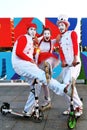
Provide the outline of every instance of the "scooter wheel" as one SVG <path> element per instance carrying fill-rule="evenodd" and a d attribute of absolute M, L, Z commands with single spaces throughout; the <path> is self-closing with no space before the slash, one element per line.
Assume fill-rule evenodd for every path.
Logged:
<path fill-rule="evenodd" d="M 10 104 L 6 103 L 3 103 L 2 107 L 1 105 L 1 110 L 0 110 L 2 114 L 2 115 L 6 115 L 8 112 L 3 111 L 3 109 L 10 109 Z"/>
<path fill-rule="evenodd" d="M 76 127 L 77 118 L 76 120 L 75 116 L 69 116 L 67 123 L 69 129 L 72 129 Z"/>
<path fill-rule="evenodd" d="M 36 123 L 38 123 L 42 122 L 44 118 L 44 115 L 42 111 L 43 110 L 39 110 L 39 117 L 37 117 L 35 111 L 34 112 L 32 116 L 32 120 Z"/>

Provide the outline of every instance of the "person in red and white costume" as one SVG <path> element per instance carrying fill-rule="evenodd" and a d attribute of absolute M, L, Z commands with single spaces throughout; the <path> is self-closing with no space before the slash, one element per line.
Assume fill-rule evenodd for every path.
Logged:
<path fill-rule="evenodd" d="M 50 28 L 46 27 L 44 27 L 43 32 L 43 36 L 39 38 L 38 39 L 39 54 L 38 53 L 35 55 L 39 55 L 36 57 L 37 59 L 38 57 L 37 62 L 39 66 L 42 70 L 45 70 L 45 63 L 46 63 L 50 64 L 48 66 L 52 74 L 52 69 L 58 65 L 59 64 L 59 60 L 57 56 L 58 55 L 55 55 L 52 53 L 54 44 L 57 43 L 60 37 L 60 34 L 57 34 L 59 35 L 55 38 L 57 39 L 51 39 L 51 32 Z M 43 85 L 44 99 L 45 100 L 43 104 L 42 105 L 42 110 L 45 110 L 51 108 L 51 99 L 49 89 L 47 86 Z M 51 78 L 51 73 L 50 76 Z"/>
<path fill-rule="evenodd" d="M 36 24 L 31 23 L 27 26 L 27 30 L 26 34 L 19 36 L 16 41 L 13 47 L 12 54 L 12 65 L 16 73 L 21 76 L 25 78 L 25 79 L 28 83 L 31 89 L 29 96 L 24 108 L 24 114 L 30 115 L 30 116 L 32 115 L 32 111 L 35 105 L 35 98 L 33 93 L 32 90 L 34 86 L 33 86 L 34 84 L 33 83 L 36 78 L 39 82 L 38 83 L 38 97 L 41 89 L 41 83 L 43 86 L 43 84 L 49 87 L 54 92 L 58 95 L 62 95 L 64 92 L 64 88 L 68 87 L 67 86 L 67 85 L 59 83 L 58 81 L 52 78 L 51 79 L 49 83 L 47 83 L 46 76 L 45 77 L 45 72 L 37 66 L 37 65 L 34 60 L 34 43 L 33 39 L 35 38 L 36 32 L 37 27 Z"/>
<path fill-rule="evenodd" d="M 51 32 L 50 28 L 46 28 L 48 27 L 44 28 L 43 32 L 43 36 L 40 38 L 38 38 L 40 53 L 39 54 L 38 63 L 39 65 L 45 61 L 46 61 L 50 64 L 52 68 L 56 67 L 59 62 L 58 59 L 58 57 L 52 53 L 54 44 L 58 42 L 60 37 L 60 34 L 58 34 L 58 35 L 55 39 L 51 39 Z"/>
<path fill-rule="evenodd" d="M 57 24 L 59 29 L 60 29 L 61 35 L 61 37 L 59 43 L 59 50 L 62 66 L 62 77 L 63 83 L 67 84 L 71 81 L 71 77 L 72 77 L 76 80 L 78 77 L 80 73 L 81 67 L 80 55 L 79 46 L 77 33 L 73 30 L 68 31 L 68 29 L 70 25 L 69 20 L 68 22 L 68 17 L 65 15 L 60 15 L 58 18 Z M 81 115 L 83 112 L 83 105 L 79 97 L 75 86 L 74 88 L 74 108 L 76 111 L 76 115 Z M 63 114 L 68 114 L 69 112 L 70 106 L 69 108 L 70 104 L 70 97 L 68 95 L 64 94 L 64 95 L 68 102 L 68 110 L 63 112 L 65 113 Z M 69 68 L 67 65 L 71 65 L 73 66 Z M 79 63 L 77 66 L 77 62 Z"/>

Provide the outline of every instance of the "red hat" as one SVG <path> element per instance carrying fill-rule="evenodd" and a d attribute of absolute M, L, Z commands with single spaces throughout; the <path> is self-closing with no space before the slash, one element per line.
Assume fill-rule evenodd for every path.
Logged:
<path fill-rule="evenodd" d="M 37 28 L 36 24 L 32 23 L 30 23 L 27 25 L 27 29 L 29 29 L 31 27 Z"/>
<path fill-rule="evenodd" d="M 58 18 L 57 25 L 59 25 L 59 23 L 64 23 L 68 28 L 70 25 L 70 24 L 68 20 L 68 17 L 65 15 L 60 15 Z"/>

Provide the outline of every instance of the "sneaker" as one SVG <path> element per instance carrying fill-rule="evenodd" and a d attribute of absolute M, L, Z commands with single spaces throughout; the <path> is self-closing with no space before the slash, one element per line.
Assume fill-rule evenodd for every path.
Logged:
<path fill-rule="evenodd" d="M 63 113 L 63 115 L 69 115 L 70 111 L 71 110 L 65 110 Z"/>
<path fill-rule="evenodd" d="M 83 113 L 83 109 L 78 107 L 75 109 L 75 115 L 76 117 L 80 117 Z"/>
<path fill-rule="evenodd" d="M 52 108 L 52 106 L 51 102 L 47 102 L 47 101 L 43 103 L 41 107 L 41 110 L 44 111 Z"/>
<path fill-rule="evenodd" d="M 82 109 L 78 107 L 75 109 L 75 115 L 76 117 L 80 117 L 83 113 L 83 109 Z M 66 110 L 63 112 L 63 115 L 69 115 L 70 111 L 70 109 Z"/>

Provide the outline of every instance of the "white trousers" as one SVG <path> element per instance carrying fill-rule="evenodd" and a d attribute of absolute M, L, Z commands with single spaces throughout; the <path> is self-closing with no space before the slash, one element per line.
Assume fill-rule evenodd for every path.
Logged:
<path fill-rule="evenodd" d="M 62 73 L 62 79 L 64 84 L 70 84 L 68 83 L 72 82 L 72 78 L 74 78 L 76 80 L 78 77 L 80 73 L 81 65 L 82 64 L 79 64 L 74 67 L 67 67 L 63 68 Z M 74 88 L 74 93 L 73 97 L 74 103 L 74 108 L 79 107 L 83 108 L 82 107 L 82 105 L 83 105 L 80 99 L 77 91 L 76 86 Z M 63 95 L 66 100 L 68 104 L 68 108 L 70 105 L 70 97 L 64 93 Z"/>
<path fill-rule="evenodd" d="M 13 65 L 14 69 L 18 75 L 19 74 L 21 76 L 26 77 L 24 78 L 28 81 L 29 85 L 30 87 L 31 85 L 31 89 L 33 88 L 32 83 L 32 82 L 34 79 L 38 79 L 40 83 L 45 84 L 43 85 L 47 85 L 46 77 L 45 76 L 45 72 L 38 67 L 37 65 L 30 62 L 24 61 L 24 60 L 19 62 L 15 62 L 17 63 Z M 56 80 L 52 78 L 50 81 L 50 83 L 48 85 L 49 88 L 54 92 L 59 95 L 63 95 L 64 92 L 63 91 L 66 86 L 67 85 L 63 84 L 60 83 Z M 34 106 L 35 101 L 34 94 L 31 92 L 30 92 L 27 102 L 26 102 L 24 110 L 27 112 L 31 111 L 33 106 Z M 40 85 L 38 85 L 39 91 L 40 94 L 40 89 L 41 89 Z"/>

